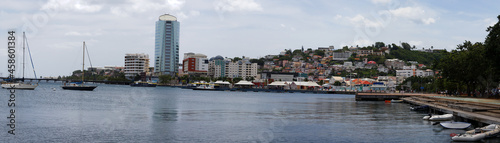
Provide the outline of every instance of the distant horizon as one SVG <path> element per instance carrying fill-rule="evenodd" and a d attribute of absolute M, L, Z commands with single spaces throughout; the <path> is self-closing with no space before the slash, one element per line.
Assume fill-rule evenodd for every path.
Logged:
<path fill-rule="evenodd" d="M 367 46 L 379 41 L 387 44 L 403 42 L 416 45 L 417 49 L 428 48 L 452 50 L 464 41 L 483 42 L 487 34 L 486 28 L 497 22 L 499 1 L 404 1 L 382 0 L 347 1 L 300 1 L 224 0 L 204 1 L 200 0 L 190 1 L 181 0 L 155 1 L 70 1 L 48 0 L 38 2 L 28 1 L 5 1 L 0 7 L 0 31 L 4 31 L 0 36 L 4 46 L 0 46 L 0 66 L 6 67 L 7 52 L 7 30 L 16 29 L 18 39 L 22 38 L 22 28 L 26 29 L 36 71 L 38 76 L 47 77 L 68 76 L 75 70 L 81 69 L 81 43 L 86 40 L 93 66 L 114 65 L 123 66 L 125 53 L 142 53 L 154 56 L 154 37 L 155 23 L 160 15 L 168 13 L 178 17 L 180 24 L 180 40 L 179 57 L 183 60 L 183 53 L 191 52 L 204 54 L 208 57 L 214 57 L 218 55 L 229 58 L 246 56 L 244 57 L 259 58 L 288 49 L 312 48 L 333 46 L 338 49 L 345 45 L 352 46 Z M 32 70 L 27 67 L 26 77 L 33 77 Z M 0 72 L 4 77 L 7 73 L 6 69 Z"/>

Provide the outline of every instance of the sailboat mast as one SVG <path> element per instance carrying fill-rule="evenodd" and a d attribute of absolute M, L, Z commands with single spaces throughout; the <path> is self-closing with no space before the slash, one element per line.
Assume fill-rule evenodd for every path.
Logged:
<path fill-rule="evenodd" d="M 82 72 L 82 86 L 84 83 L 84 73 L 85 75 L 84 69 L 85 57 L 84 59 L 85 55 L 85 40 L 83 43 L 83 57 Z"/>
<path fill-rule="evenodd" d="M 24 83 L 25 69 L 25 47 L 26 39 L 25 32 L 23 32 L 23 76 L 22 80 Z"/>

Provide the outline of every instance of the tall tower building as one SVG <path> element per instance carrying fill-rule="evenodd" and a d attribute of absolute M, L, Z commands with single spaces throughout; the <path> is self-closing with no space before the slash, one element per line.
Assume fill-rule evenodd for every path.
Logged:
<path fill-rule="evenodd" d="M 155 43 L 155 65 L 154 70 L 155 74 L 160 75 L 168 74 L 174 76 L 178 73 L 179 55 L 179 29 L 180 25 L 176 17 L 168 14 L 165 14 L 160 16 L 158 21 L 156 22 Z"/>

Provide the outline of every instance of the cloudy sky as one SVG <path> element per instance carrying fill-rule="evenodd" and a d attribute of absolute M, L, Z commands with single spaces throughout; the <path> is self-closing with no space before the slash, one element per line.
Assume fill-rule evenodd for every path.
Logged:
<path fill-rule="evenodd" d="M 125 53 L 145 53 L 154 56 L 154 33 L 155 23 L 160 15 L 167 13 L 177 16 L 181 24 L 180 33 L 180 56 L 187 52 L 201 53 L 211 57 L 218 55 L 225 57 L 245 57 L 258 58 L 270 54 L 277 54 L 285 49 L 292 49 L 326 47 L 332 45 L 339 48 L 345 45 L 354 46 L 370 45 L 378 41 L 390 43 L 408 42 L 418 48 L 453 49 L 465 40 L 482 42 L 487 34 L 486 28 L 498 21 L 500 1 L 492 0 L 462 1 L 451 0 L 394 1 L 390 0 L 254 0 L 0 0 L 0 30 L 5 34 L 0 34 L 4 46 L 0 46 L 0 59 L 4 59 L 0 66 L 7 67 L 7 31 L 13 29 L 18 31 L 18 38 L 22 38 L 21 31 L 26 31 L 33 58 L 38 76 L 47 76 L 70 75 L 72 71 L 81 68 L 81 52 L 82 42 L 86 40 L 93 66 L 123 66 Z M 7 68 L 0 68 L 2 76 L 7 76 Z M 32 77 L 31 68 L 28 68 L 27 76 Z"/>

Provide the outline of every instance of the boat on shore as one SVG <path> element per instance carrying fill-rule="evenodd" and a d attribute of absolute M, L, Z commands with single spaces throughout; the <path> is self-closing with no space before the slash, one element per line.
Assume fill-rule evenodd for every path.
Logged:
<path fill-rule="evenodd" d="M 453 114 L 436 115 L 431 115 L 429 114 L 428 116 L 424 116 L 423 119 L 423 120 L 436 121 L 443 121 L 452 120 L 453 116 Z"/>
<path fill-rule="evenodd" d="M 156 87 L 157 85 L 156 83 L 150 82 L 141 81 L 137 81 L 135 82 L 130 84 L 131 87 Z"/>
<path fill-rule="evenodd" d="M 470 130 L 463 134 L 455 134 L 453 133 L 449 135 L 452 136 L 452 140 L 455 141 L 467 141 L 471 142 L 478 141 L 485 138 L 498 136 L 500 133 L 500 125 L 492 124 L 489 125 L 484 127 L 471 130 Z"/>
<path fill-rule="evenodd" d="M 451 122 L 442 122 L 439 124 L 445 128 L 452 129 L 465 129 L 470 127 L 471 125 L 471 123 L 461 122 L 453 122 L 449 121 Z"/>

